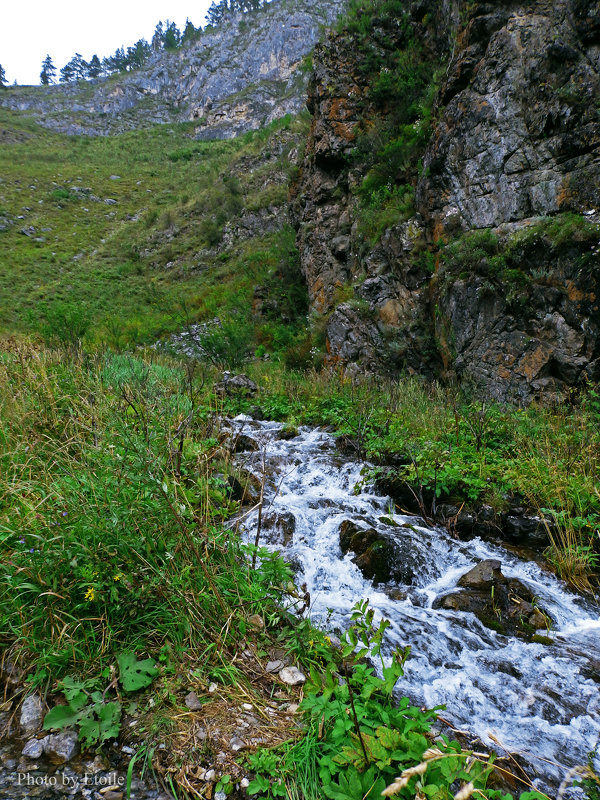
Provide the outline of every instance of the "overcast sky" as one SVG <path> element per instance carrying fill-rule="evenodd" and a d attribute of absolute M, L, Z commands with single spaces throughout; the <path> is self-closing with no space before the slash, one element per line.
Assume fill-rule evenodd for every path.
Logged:
<path fill-rule="evenodd" d="M 39 84 L 40 65 L 48 52 L 58 72 L 77 51 L 88 61 L 96 53 L 100 58 L 113 54 L 118 47 L 131 45 L 143 37 L 150 41 L 157 22 L 168 18 L 182 29 L 188 16 L 196 27 L 205 25 L 204 17 L 212 0 L 143 0 L 139 3 L 128 0 L 54 0 L 8 0 L 2 7 L 0 30 L 0 63 L 5 70 L 8 83 Z"/>

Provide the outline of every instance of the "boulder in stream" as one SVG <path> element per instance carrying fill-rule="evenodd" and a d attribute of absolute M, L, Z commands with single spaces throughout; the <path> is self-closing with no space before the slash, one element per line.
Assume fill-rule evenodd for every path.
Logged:
<path fill-rule="evenodd" d="M 380 531 L 373 527 L 364 527 L 352 520 L 344 520 L 339 526 L 339 543 L 343 553 L 351 552 L 355 554 L 353 561 L 367 579 L 371 579 L 376 583 L 394 582 L 404 585 L 412 585 L 422 559 L 409 538 L 402 538 L 401 534 Z"/>
<path fill-rule="evenodd" d="M 289 546 L 292 542 L 296 526 L 296 520 L 294 514 L 288 511 L 282 512 L 270 511 L 263 515 L 262 522 L 262 529 L 267 532 L 266 538 L 270 544 L 279 545 L 285 547 Z"/>
<path fill-rule="evenodd" d="M 523 637 L 529 639 L 540 629 L 546 629 L 551 621 L 550 616 L 537 606 L 534 595 L 528 587 L 516 578 L 508 578 L 502 574 L 500 560 L 489 559 L 481 562 L 462 576 L 457 584 L 460 589 L 438 597 L 432 607 L 472 613 L 486 626 L 503 634 Z"/>

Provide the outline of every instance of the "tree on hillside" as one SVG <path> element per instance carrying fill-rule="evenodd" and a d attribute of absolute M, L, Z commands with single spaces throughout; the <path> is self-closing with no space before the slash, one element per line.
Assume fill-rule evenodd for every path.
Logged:
<path fill-rule="evenodd" d="M 152 51 L 150 44 L 143 38 L 136 42 L 133 46 L 128 47 L 125 59 L 125 65 L 128 70 L 134 70 L 140 68 L 146 61 L 149 57 Z"/>
<path fill-rule="evenodd" d="M 156 26 L 152 39 L 152 49 L 155 51 L 162 49 L 164 42 L 165 35 L 162 21 L 159 21 Z"/>
<path fill-rule="evenodd" d="M 76 53 L 73 57 L 60 71 L 61 76 L 60 81 L 63 82 L 77 81 L 84 80 L 88 75 L 89 66 L 80 53 Z"/>
<path fill-rule="evenodd" d="M 4 87 L 4 85 L 6 82 L 6 78 L 5 71 L 1 64 L 0 65 L 0 86 Z"/>
<path fill-rule="evenodd" d="M 181 44 L 187 44 L 194 41 L 198 37 L 198 32 L 192 22 L 187 17 L 185 27 L 183 33 L 181 37 Z"/>
<path fill-rule="evenodd" d="M 177 48 L 180 44 L 181 34 L 176 24 L 167 20 L 165 24 L 165 32 L 163 45 L 165 50 L 172 50 Z"/>
<path fill-rule="evenodd" d="M 95 53 L 87 66 L 87 77 L 91 78 L 95 78 L 99 76 L 102 72 L 102 65 L 98 56 Z"/>
<path fill-rule="evenodd" d="M 56 69 L 49 54 L 48 54 L 42 63 L 41 71 L 40 76 L 40 81 L 42 85 L 48 85 L 54 82 L 56 75 Z"/>

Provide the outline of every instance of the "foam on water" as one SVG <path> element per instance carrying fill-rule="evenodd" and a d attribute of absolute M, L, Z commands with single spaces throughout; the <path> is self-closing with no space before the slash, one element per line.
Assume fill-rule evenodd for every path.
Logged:
<path fill-rule="evenodd" d="M 259 441 L 261 451 L 239 455 L 244 465 L 259 474 L 264 454 L 267 466 L 266 507 L 269 512 L 292 512 L 296 522 L 292 543 L 280 551 L 302 571 L 297 581 L 306 583 L 311 596 L 310 617 L 319 624 L 342 629 L 349 624 L 352 605 L 367 597 L 378 616 L 390 619 L 389 643 L 413 648 L 399 689 L 417 703 L 429 706 L 447 704 L 444 716 L 460 729 L 470 731 L 492 747 L 492 735 L 510 751 L 524 754 L 544 786 L 558 783 L 571 766 L 585 763 L 600 739 L 600 685 L 586 676 L 600 664 L 600 621 L 598 609 L 572 593 L 554 575 L 496 545 L 477 539 L 465 543 L 451 538 L 444 529 L 427 527 L 423 520 L 394 513 L 389 500 L 364 487 L 358 492 L 363 464 L 342 459 L 336 451 L 333 437 L 319 429 L 301 428 L 300 435 L 289 441 L 277 440 L 280 423 L 259 423 L 240 416 L 234 424 Z M 458 578 L 478 562 L 492 557 L 501 561 L 504 575 L 517 578 L 528 586 L 554 621 L 551 646 L 500 635 L 482 625 L 472 614 L 432 608 L 435 597 L 455 587 Z M 343 557 L 339 544 L 339 524 L 346 519 L 402 537 L 418 567 L 413 585 L 402 587 L 406 598 L 395 601 L 365 578 L 347 555 Z M 389 528 L 378 520 L 383 514 L 408 527 Z M 256 529 L 256 513 L 245 519 L 244 528 L 253 535 Z"/>

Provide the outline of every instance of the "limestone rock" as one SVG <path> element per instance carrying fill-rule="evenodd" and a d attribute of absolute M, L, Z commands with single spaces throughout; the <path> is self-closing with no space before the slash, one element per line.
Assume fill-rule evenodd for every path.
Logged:
<path fill-rule="evenodd" d="M 293 667 L 285 667 L 279 671 L 279 677 L 282 682 L 288 685 L 293 686 L 300 685 L 306 682 L 306 678 L 303 673 L 298 670 L 297 668 L 292 666 Z"/>
<path fill-rule="evenodd" d="M 191 691 L 186 695 L 185 700 L 185 704 L 187 708 L 193 711 L 201 710 L 203 704 L 195 692 Z"/>
<path fill-rule="evenodd" d="M 258 389 L 257 384 L 247 376 L 242 374 L 232 376 L 230 372 L 225 372 L 221 381 L 214 385 L 216 394 L 222 394 L 230 396 L 235 396 L 240 395 L 249 397 L 257 393 Z"/>
<path fill-rule="evenodd" d="M 22 756 L 33 759 L 38 759 L 43 755 L 44 751 L 44 740 L 37 739 L 33 739 L 28 741 L 22 751 Z"/>
<path fill-rule="evenodd" d="M 21 732 L 25 734 L 35 733 L 41 728 L 43 715 L 42 710 L 42 703 L 39 695 L 29 695 L 22 703 L 20 715 L 20 724 Z"/>
<path fill-rule="evenodd" d="M 227 139 L 250 130 L 256 129 L 288 114 L 296 114 L 303 108 L 308 75 L 298 68 L 304 56 L 309 53 L 321 34 L 321 26 L 331 24 L 345 6 L 345 0 L 327 0 L 321 3 L 297 2 L 293 8 L 276 4 L 245 15 L 233 14 L 219 27 L 206 29 L 197 40 L 173 52 L 162 51 L 153 53 L 142 69 L 89 81 L 48 86 L 41 94 L 38 87 L 19 87 L 19 93 L 8 90 L 0 95 L 0 105 L 32 113 L 43 126 L 74 135 L 102 135 L 119 133 L 129 129 L 176 121 L 196 121 L 196 137 Z"/>
<path fill-rule="evenodd" d="M 43 740 L 44 744 L 44 751 L 50 760 L 56 763 L 64 763 L 69 761 L 78 754 L 80 748 L 77 733 L 73 731 L 64 731 L 60 733 L 49 735 Z"/>

